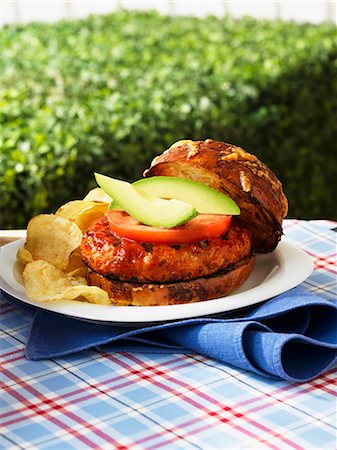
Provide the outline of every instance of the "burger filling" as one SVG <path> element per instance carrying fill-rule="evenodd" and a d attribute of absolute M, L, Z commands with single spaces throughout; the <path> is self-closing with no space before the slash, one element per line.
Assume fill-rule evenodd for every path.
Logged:
<path fill-rule="evenodd" d="M 210 222 L 210 217 L 199 219 L 199 222 L 208 219 L 208 234 L 198 234 L 203 239 L 199 238 L 191 219 L 188 232 L 184 226 L 171 230 L 185 233 L 186 238 L 176 236 L 176 242 L 155 238 L 137 232 L 137 223 L 134 224 L 132 238 L 125 237 L 125 233 L 117 231 L 123 229 L 123 214 L 130 230 L 130 216 L 121 211 L 115 211 L 108 213 L 109 217 L 100 218 L 89 228 L 83 237 L 81 247 L 81 255 L 83 260 L 90 269 L 104 277 L 122 281 L 148 283 L 170 283 L 180 281 L 191 280 L 201 277 L 208 277 L 230 268 L 251 255 L 252 240 L 250 231 L 233 221 L 227 220 L 227 225 L 222 224 L 222 228 L 214 224 L 216 220 Z M 205 230 L 206 224 L 199 228 Z M 221 216 L 217 216 L 217 221 L 221 220 Z M 152 236 L 155 230 L 151 229 Z M 119 228 L 115 226 L 118 221 Z M 145 226 L 138 223 L 141 228 Z M 223 222 L 227 219 L 222 217 Z"/>

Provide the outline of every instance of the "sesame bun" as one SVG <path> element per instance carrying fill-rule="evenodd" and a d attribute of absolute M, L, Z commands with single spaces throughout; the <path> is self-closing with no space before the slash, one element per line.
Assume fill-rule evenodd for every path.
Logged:
<path fill-rule="evenodd" d="M 167 150 L 152 161 L 150 168 L 144 172 L 144 177 L 163 176 L 171 176 L 184 178 L 205 184 L 229 196 L 239 205 L 241 212 L 239 219 L 243 225 L 251 230 L 253 238 L 253 248 L 255 252 L 264 253 L 274 250 L 282 235 L 282 221 L 288 210 L 288 203 L 283 191 L 281 183 L 272 171 L 255 156 L 234 145 L 209 139 L 205 141 L 182 140 L 175 143 Z"/>

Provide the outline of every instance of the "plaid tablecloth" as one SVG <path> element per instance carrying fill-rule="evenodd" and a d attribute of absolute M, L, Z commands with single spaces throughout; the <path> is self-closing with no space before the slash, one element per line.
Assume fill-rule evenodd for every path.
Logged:
<path fill-rule="evenodd" d="M 59 450 L 95 448 L 104 449 L 244 449 L 336 449 L 336 373 L 332 371 L 311 382 L 300 384 L 281 381 L 272 381 L 195 354 L 184 355 L 108 353 L 94 350 L 58 359 L 34 362 L 24 358 L 24 345 L 29 325 L 28 315 L 2 302 L 1 329 L 1 380 L 2 384 L 0 420 L 1 435 L 0 449 L 55 449 Z M 311 221 L 285 220 L 285 238 L 303 249 L 315 259 L 315 271 L 303 284 L 304 288 L 336 301 L 336 250 L 337 224 L 329 221 Z"/>

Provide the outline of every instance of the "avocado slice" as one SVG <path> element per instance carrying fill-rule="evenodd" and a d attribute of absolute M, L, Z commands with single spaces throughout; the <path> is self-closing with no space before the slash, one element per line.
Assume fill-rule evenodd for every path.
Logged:
<path fill-rule="evenodd" d="M 155 197 L 148 193 L 144 193 L 127 182 L 111 178 L 101 174 L 95 173 L 95 178 L 99 186 L 117 203 L 119 208 L 125 211 L 137 220 L 143 224 L 155 227 L 170 228 L 181 225 L 185 223 L 197 215 L 195 208 L 189 204 L 178 200 L 165 200 Z"/>
<path fill-rule="evenodd" d="M 163 176 L 155 176 L 153 177 L 141 179 L 133 183 L 136 188 L 148 194 L 155 192 L 158 197 L 163 198 L 167 198 L 179 200 L 190 204 L 194 206 L 198 213 L 233 215 L 240 215 L 240 209 L 236 203 L 228 196 L 206 185 L 183 178 Z"/>

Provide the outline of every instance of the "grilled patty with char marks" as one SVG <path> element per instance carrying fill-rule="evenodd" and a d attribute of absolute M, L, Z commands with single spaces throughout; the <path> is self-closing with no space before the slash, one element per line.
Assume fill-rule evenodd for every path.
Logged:
<path fill-rule="evenodd" d="M 97 220 L 87 231 L 83 237 L 81 247 L 81 256 L 86 265 L 99 274 L 123 281 L 154 283 L 166 283 L 185 280 L 190 280 L 200 277 L 210 276 L 238 262 L 251 254 L 252 240 L 250 231 L 233 221 L 229 230 L 224 236 L 188 244 L 158 244 L 142 243 L 119 237 L 111 233 L 106 216 Z"/>

